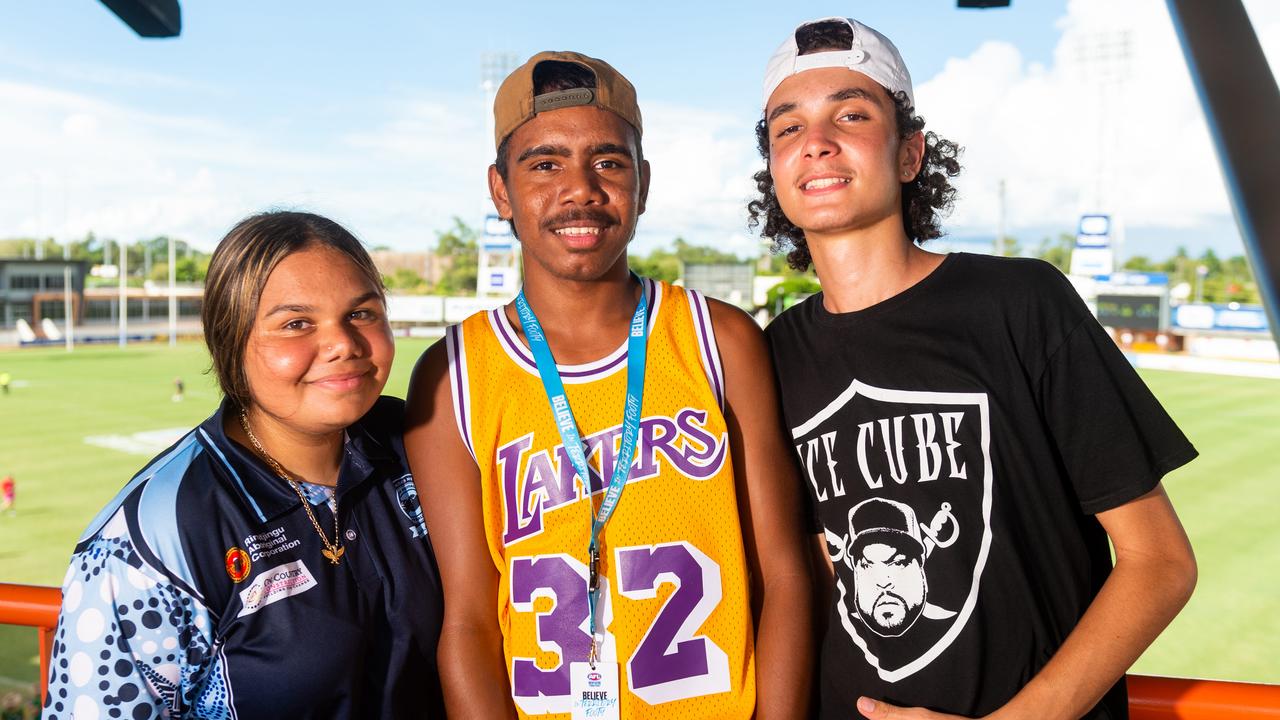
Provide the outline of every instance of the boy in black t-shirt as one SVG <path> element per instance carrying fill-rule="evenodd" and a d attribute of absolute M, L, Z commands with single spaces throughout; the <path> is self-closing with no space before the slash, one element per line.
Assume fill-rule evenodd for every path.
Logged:
<path fill-rule="evenodd" d="M 958 147 L 928 132 L 915 114 L 910 75 L 890 40 L 854 20 L 830 18 L 801 25 L 768 63 L 758 140 L 768 168 L 755 176 L 762 196 L 750 204 L 751 217 L 799 269 L 815 266 L 824 291 L 783 314 L 768 329 L 788 425 L 807 477 L 815 550 L 830 584 L 821 598 L 828 628 L 820 652 L 821 717 L 920 718 L 995 716 L 1002 718 L 1127 718 L 1123 673 L 1186 603 L 1197 573 L 1191 547 L 1159 481 L 1197 453 L 1137 376 L 1060 272 L 1041 261 L 929 253 L 917 245 L 940 235 L 938 213 L 951 205 Z M 1116 548 L 1113 570 L 1107 540 Z"/>

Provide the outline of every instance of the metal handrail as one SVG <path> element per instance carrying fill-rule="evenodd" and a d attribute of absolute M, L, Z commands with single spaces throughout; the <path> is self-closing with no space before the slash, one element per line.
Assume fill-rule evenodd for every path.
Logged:
<path fill-rule="evenodd" d="M 1280 720 L 1280 685 L 1129 675 L 1127 679 L 1131 720 Z M 48 677 L 48 664 L 61 601 L 61 594 L 58 588 L 0 583 L 0 623 L 38 627 L 41 665 L 40 692 L 43 698 Z"/>
<path fill-rule="evenodd" d="M 61 592 L 58 588 L 15 584 L 0 583 L 0 623 L 33 627 L 37 628 L 40 665 L 39 690 L 43 699 L 49 675 L 49 661 L 53 645 L 53 638 L 61 603 Z"/>

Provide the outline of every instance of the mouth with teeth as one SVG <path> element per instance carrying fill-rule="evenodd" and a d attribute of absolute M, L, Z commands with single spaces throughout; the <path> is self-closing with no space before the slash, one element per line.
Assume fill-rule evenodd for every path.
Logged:
<path fill-rule="evenodd" d="M 802 184 L 801 189 L 806 191 L 815 190 L 819 190 L 846 185 L 850 182 L 850 178 L 840 177 L 827 177 L 823 178 L 817 178 L 806 182 Z"/>
<path fill-rule="evenodd" d="M 601 231 L 601 227 L 589 226 L 576 226 L 570 227 L 557 228 L 553 232 L 558 235 L 571 237 L 594 236 L 598 236 Z"/>

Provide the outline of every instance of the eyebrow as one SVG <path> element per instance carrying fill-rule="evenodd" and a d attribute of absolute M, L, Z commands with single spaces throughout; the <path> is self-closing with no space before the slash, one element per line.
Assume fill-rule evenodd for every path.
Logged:
<path fill-rule="evenodd" d="M 855 98 L 865 100 L 879 105 L 878 100 L 864 89 L 855 87 L 850 87 L 833 92 L 825 98 L 829 102 L 839 102 Z M 770 112 L 765 123 L 770 123 L 779 116 L 797 109 L 797 103 L 783 103 Z"/>
<path fill-rule="evenodd" d="M 774 108 L 776 109 L 769 113 L 766 124 L 770 123 L 780 115 L 792 111 L 797 107 L 797 103 L 784 103 Z"/>
<path fill-rule="evenodd" d="M 632 153 L 629 147 L 615 143 L 602 143 L 589 148 L 589 154 L 593 156 L 598 155 L 612 154 L 624 156 L 628 158 L 632 158 Z"/>
<path fill-rule="evenodd" d="M 548 156 L 567 157 L 571 156 L 571 151 L 564 146 L 540 145 L 524 150 L 517 158 L 516 163 L 522 162 L 530 158 L 538 156 Z"/>
<path fill-rule="evenodd" d="M 515 162 L 519 163 L 534 157 L 546 156 L 563 157 L 567 158 L 572 156 L 572 151 L 567 147 L 555 145 L 539 145 L 526 150 L 519 155 Z M 632 158 L 632 152 L 627 146 L 615 143 L 602 143 L 589 147 L 587 153 L 591 156 L 609 154 L 614 154 Z"/>
<path fill-rule="evenodd" d="M 289 312 L 304 313 L 315 312 L 315 306 L 294 304 L 281 304 L 270 309 L 263 317 L 269 317 L 276 314 Z M 351 307 L 357 307 L 369 301 L 378 299 L 382 296 L 376 291 L 369 291 L 354 299 L 350 304 Z"/>

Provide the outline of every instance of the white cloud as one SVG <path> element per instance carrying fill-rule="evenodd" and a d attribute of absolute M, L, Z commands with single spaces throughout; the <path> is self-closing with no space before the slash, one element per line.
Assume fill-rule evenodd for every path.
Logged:
<path fill-rule="evenodd" d="M 652 168 L 651 189 L 647 209 L 638 230 L 637 250 L 670 243 L 677 235 L 695 243 L 711 245 L 742 254 L 756 252 L 759 242 L 745 234 L 745 205 L 755 191 L 751 176 L 762 165 L 749 129 L 754 121 L 721 112 L 702 110 L 658 102 L 645 104 L 644 149 Z"/>
<path fill-rule="evenodd" d="M 493 154 L 480 93 L 446 96 L 419 88 L 389 88 L 362 112 L 364 121 L 312 123 L 302 113 L 285 126 L 188 114 L 182 108 L 152 113 L 117 99 L 113 86 L 171 86 L 180 81 L 165 76 L 27 63 L 41 84 L 0 80 L 0 234 L 77 237 L 88 231 L 130 240 L 166 232 L 208 248 L 242 215 L 271 206 L 297 207 L 332 215 L 369 242 L 408 249 L 427 247 L 455 214 L 474 225 L 491 209 L 483 176 Z M 1062 35 L 1049 64 L 1029 63 L 1011 43 L 989 42 L 918 84 L 917 99 L 930 127 L 966 146 L 960 199 L 947 227 L 955 234 L 994 233 L 999 213 L 998 182 L 1005 179 L 1009 228 L 1073 227 L 1076 216 L 1096 201 L 1100 161 L 1107 209 L 1120 214 L 1129 227 L 1195 228 L 1222 221 L 1229 211 L 1213 148 L 1163 1 L 1072 0 L 1060 24 Z M 679 236 L 748 255 L 760 246 L 746 230 L 745 204 L 755 195 L 750 175 L 762 165 L 754 149 L 753 119 L 719 110 L 646 101 L 645 153 L 654 168 L 649 208 L 640 224 L 636 247 L 641 252 Z M 1081 56 L 1086 37 L 1118 37 L 1127 32 L 1129 50 L 1120 85 L 1104 96 L 1096 81 L 1103 69 Z M 1272 60 L 1280 57 L 1280 6 L 1259 1 L 1248 3 L 1257 31 Z M 101 80 L 90 95 L 59 89 L 64 80 Z"/>
<path fill-rule="evenodd" d="M 949 61 L 942 72 L 917 87 L 918 104 L 932 129 L 965 145 L 964 172 L 957 184 L 962 194 L 948 226 L 954 233 L 993 233 L 999 221 L 998 183 L 1006 181 L 1006 225 L 1015 235 L 1019 227 L 1072 226 L 1083 210 L 1102 209 L 1118 214 L 1128 226 L 1183 228 L 1218 224 L 1230 211 L 1213 145 L 1165 4 L 1158 0 L 1072 0 L 1060 25 L 1062 33 L 1050 67 L 1027 62 L 1013 45 L 987 42 L 969 56 Z M 1257 1 L 1250 8 L 1255 26 L 1271 58 L 1280 57 L 1280 11 Z"/>

